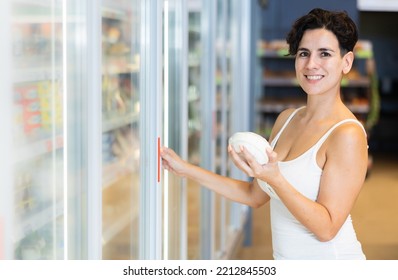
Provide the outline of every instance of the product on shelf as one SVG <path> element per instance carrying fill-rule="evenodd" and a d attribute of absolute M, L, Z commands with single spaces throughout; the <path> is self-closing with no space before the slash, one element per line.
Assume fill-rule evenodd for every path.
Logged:
<path fill-rule="evenodd" d="M 16 142 L 16 144 L 22 144 L 51 136 L 53 131 L 60 132 L 62 125 L 62 98 L 58 90 L 58 84 L 50 81 L 41 81 L 35 82 L 17 84 L 14 85 L 14 122 L 15 122 L 13 135 Z"/>
<path fill-rule="evenodd" d="M 58 131 L 62 124 L 62 97 L 58 90 L 59 86 L 57 82 L 42 81 L 38 83 L 38 93 L 40 101 L 41 111 L 41 116 L 42 126 L 44 130 L 49 131 L 55 127 Z"/>
<path fill-rule="evenodd" d="M 57 231 L 57 247 L 57 251 L 62 252 L 62 242 L 60 237 L 63 218 L 63 196 L 62 167 L 63 163 L 62 158 L 62 152 L 60 151 L 55 153 L 55 161 L 53 154 L 45 154 L 24 162 L 17 164 L 15 168 L 14 187 L 13 191 L 14 195 L 14 225 L 13 232 L 15 253 L 16 259 L 53 259 L 53 244 L 52 239 L 56 238 L 53 234 Z M 50 177 L 49 170 L 52 170 Z"/>
<path fill-rule="evenodd" d="M 22 108 L 22 117 L 24 132 L 27 136 L 35 135 L 39 134 L 39 130 L 42 124 L 41 119 L 40 102 L 38 94 L 38 89 L 37 84 L 31 84 L 21 85 L 15 87 L 15 93 L 16 97 L 15 98 L 18 102 Z"/>

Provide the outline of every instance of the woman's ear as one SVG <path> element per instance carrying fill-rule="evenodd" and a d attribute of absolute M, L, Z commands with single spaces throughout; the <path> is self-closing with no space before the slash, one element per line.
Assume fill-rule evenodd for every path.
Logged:
<path fill-rule="evenodd" d="M 343 74 L 347 74 L 351 69 L 353 64 L 354 58 L 354 54 L 351 50 L 350 52 L 346 53 L 343 58 Z"/>

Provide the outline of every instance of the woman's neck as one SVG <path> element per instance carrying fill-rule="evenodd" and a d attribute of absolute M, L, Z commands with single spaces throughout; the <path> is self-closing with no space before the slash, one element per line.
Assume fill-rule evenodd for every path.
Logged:
<path fill-rule="evenodd" d="M 339 96 L 331 98 L 320 98 L 320 96 L 308 96 L 306 109 L 303 116 L 303 121 L 324 121 L 338 119 L 343 115 L 346 107 Z"/>

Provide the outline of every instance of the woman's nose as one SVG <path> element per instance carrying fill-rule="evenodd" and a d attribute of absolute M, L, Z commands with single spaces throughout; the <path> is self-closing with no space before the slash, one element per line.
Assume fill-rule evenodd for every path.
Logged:
<path fill-rule="evenodd" d="M 309 56 L 308 57 L 306 67 L 309 69 L 316 69 L 318 66 L 318 61 L 316 56 L 315 55 L 311 55 Z"/>

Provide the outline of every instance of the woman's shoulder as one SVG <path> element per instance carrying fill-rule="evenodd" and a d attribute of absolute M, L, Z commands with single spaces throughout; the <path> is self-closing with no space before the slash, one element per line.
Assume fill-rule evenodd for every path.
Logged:
<path fill-rule="evenodd" d="M 334 154 L 338 154 L 345 157 L 348 157 L 353 154 L 361 154 L 366 152 L 368 148 L 367 137 L 366 132 L 364 128 L 360 122 L 355 119 L 348 119 L 340 123 L 334 128 L 327 140 L 326 149 Z"/>
<path fill-rule="evenodd" d="M 358 140 L 360 138 L 366 137 L 366 131 L 363 124 L 359 121 L 353 113 L 344 105 L 343 109 L 335 113 L 334 116 L 337 118 L 331 121 L 335 124 L 330 127 L 332 131 L 328 139 L 335 140 L 340 143 L 345 143 L 354 139 Z"/>
<path fill-rule="evenodd" d="M 336 124 L 336 126 L 333 130 L 330 137 L 329 138 L 336 140 L 339 142 L 356 141 L 360 139 L 367 138 L 366 131 L 363 125 L 355 118 L 348 118 L 344 120 L 343 120 Z"/>

